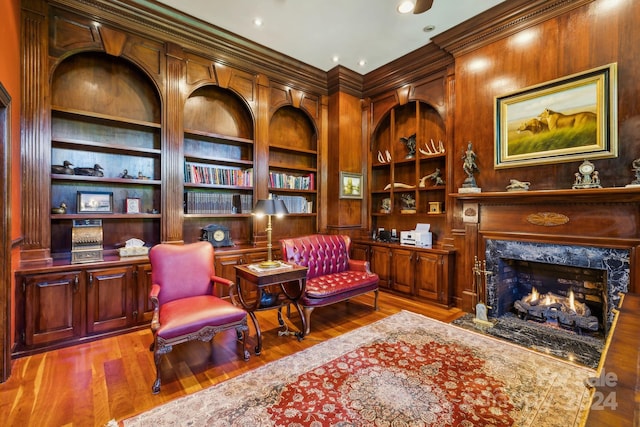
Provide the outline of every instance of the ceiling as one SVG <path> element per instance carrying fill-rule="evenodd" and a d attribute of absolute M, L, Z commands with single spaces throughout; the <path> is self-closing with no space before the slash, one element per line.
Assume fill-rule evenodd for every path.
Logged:
<path fill-rule="evenodd" d="M 435 0 L 431 9 L 423 14 L 399 14 L 396 10 L 399 0 L 158 0 L 168 6 L 322 70 L 327 71 L 339 65 L 362 74 L 367 73 L 429 43 L 430 38 L 506 0 Z M 253 20 L 260 17 L 264 24 L 260 27 L 255 26 Z M 433 31 L 424 32 L 426 26 L 434 26 Z"/>

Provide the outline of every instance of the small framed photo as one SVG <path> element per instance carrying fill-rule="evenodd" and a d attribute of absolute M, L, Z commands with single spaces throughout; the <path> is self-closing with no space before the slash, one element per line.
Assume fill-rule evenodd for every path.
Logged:
<path fill-rule="evenodd" d="M 140 213 L 141 211 L 141 202 L 140 198 L 126 198 L 125 211 L 127 213 Z"/>
<path fill-rule="evenodd" d="M 85 192 L 77 191 L 77 213 L 113 213 L 113 192 Z"/>
<path fill-rule="evenodd" d="M 362 199 L 362 174 L 358 173 L 340 172 L 340 198 Z"/>

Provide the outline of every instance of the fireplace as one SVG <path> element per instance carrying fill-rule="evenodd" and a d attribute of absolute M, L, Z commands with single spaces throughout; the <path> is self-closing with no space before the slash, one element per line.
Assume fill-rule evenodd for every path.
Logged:
<path fill-rule="evenodd" d="M 620 294 L 628 292 L 630 276 L 630 251 L 622 249 L 547 243 L 486 239 L 485 246 L 486 270 L 490 272 L 487 279 L 486 300 L 490 317 L 499 317 L 509 311 L 519 312 L 514 307 L 516 301 L 522 300 L 536 288 L 537 292 L 545 294 L 550 292 L 563 298 L 569 298 L 570 290 L 578 302 L 587 305 L 591 316 L 596 317 L 601 331 L 606 334 L 613 320 L 613 309 L 619 304 Z"/>
<path fill-rule="evenodd" d="M 500 259 L 499 264 L 499 276 L 496 282 L 497 305 L 494 311 L 494 316 L 499 317 L 509 312 L 514 313 L 522 319 L 552 324 L 565 329 L 572 329 L 578 333 L 590 333 L 607 332 L 607 325 L 605 321 L 606 305 L 606 270 L 511 259 Z"/>

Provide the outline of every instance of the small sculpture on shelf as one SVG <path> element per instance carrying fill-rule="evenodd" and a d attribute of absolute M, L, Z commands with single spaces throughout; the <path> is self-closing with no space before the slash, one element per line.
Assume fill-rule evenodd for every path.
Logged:
<path fill-rule="evenodd" d="M 99 164 L 95 164 L 94 167 L 78 167 L 74 168 L 74 171 L 75 175 L 90 176 L 102 177 L 104 176 L 103 169 Z"/>
<path fill-rule="evenodd" d="M 150 178 L 150 177 L 143 175 L 143 174 L 140 170 L 137 177 L 137 179 L 142 180 L 149 180 Z"/>
<path fill-rule="evenodd" d="M 59 207 L 55 207 L 51 208 L 51 213 L 54 214 L 65 214 L 67 210 L 67 206 L 65 202 L 61 202 L 63 203 L 60 203 Z"/>
<path fill-rule="evenodd" d="M 529 182 L 524 182 L 514 179 L 510 179 L 510 184 L 506 186 L 506 190 L 509 191 L 528 191 L 531 183 Z"/>
<path fill-rule="evenodd" d="M 380 151 L 378 151 L 378 155 L 377 158 L 379 163 L 383 164 L 391 162 L 392 157 L 391 156 L 390 152 L 387 150 L 385 150 L 385 154 L 383 155 L 384 154 Z"/>
<path fill-rule="evenodd" d="M 631 183 L 626 185 L 626 187 L 633 187 L 640 186 L 640 158 L 633 160 L 632 165 L 632 171 L 634 172 L 634 176 L 635 178 Z"/>
<path fill-rule="evenodd" d="M 468 142 L 468 146 L 466 150 L 462 156 L 463 162 L 463 168 L 467 176 L 462 185 L 463 188 L 477 188 L 476 182 L 474 176 L 475 172 L 479 171 L 476 162 L 476 154 L 473 150 L 471 142 Z"/>
<path fill-rule="evenodd" d="M 585 159 L 578 169 L 580 171 L 575 173 L 575 179 L 572 188 L 575 189 L 602 188 L 600 184 L 599 173 L 595 168 L 594 164 Z"/>
<path fill-rule="evenodd" d="M 406 194 L 402 194 L 401 198 L 403 207 L 402 205 L 401 213 L 404 214 L 416 213 L 416 201 L 413 195 L 405 193 Z"/>
<path fill-rule="evenodd" d="M 419 187 L 422 188 L 426 187 L 426 179 L 430 179 L 434 182 L 434 186 L 438 186 L 445 185 L 445 182 L 443 181 L 441 172 L 439 168 L 435 168 L 437 169 L 432 173 L 421 178 L 419 182 Z"/>
<path fill-rule="evenodd" d="M 74 168 L 72 168 L 73 164 L 69 161 L 65 160 L 62 165 L 52 165 L 51 168 L 51 172 L 54 174 L 60 174 L 73 175 L 74 173 Z"/>
<path fill-rule="evenodd" d="M 407 137 L 400 137 L 400 141 L 404 144 L 406 149 L 407 149 L 408 153 L 405 157 L 405 159 L 411 159 L 415 158 L 416 146 L 416 135 L 415 133 Z"/>
<path fill-rule="evenodd" d="M 134 177 L 128 174 L 128 170 L 126 169 L 124 169 L 122 173 L 121 173 L 119 177 L 125 179 L 134 179 Z"/>
<path fill-rule="evenodd" d="M 418 148 L 419 152 L 426 156 L 430 156 L 434 155 L 443 154 L 445 153 L 444 143 L 440 140 L 437 148 L 433 139 L 431 139 L 430 142 L 431 146 L 429 146 L 425 141 L 424 145 L 426 150 L 421 149 L 423 148 Z"/>
<path fill-rule="evenodd" d="M 386 214 L 391 213 L 391 199 L 389 198 L 384 198 L 383 200 L 382 198 L 381 204 L 380 213 L 384 213 Z"/>

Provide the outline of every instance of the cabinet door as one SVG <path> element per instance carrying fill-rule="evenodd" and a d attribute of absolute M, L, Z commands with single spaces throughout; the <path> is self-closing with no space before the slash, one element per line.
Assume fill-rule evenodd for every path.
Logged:
<path fill-rule="evenodd" d="M 414 286 L 414 260 L 415 254 L 413 250 L 395 249 L 392 252 L 393 261 L 392 265 L 393 289 L 408 294 L 412 294 Z"/>
<path fill-rule="evenodd" d="M 370 262 L 372 271 L 379 275 L 379 287 L 390 289 L 391 285 L 391 252 L 387 247 L 381 246 L 371 246 L 371 257 Z"/>
<path fill-rule="evenodd" d="M 34 345 L 43 345 L 56 341 L 72 339 L 83 336 L 82 323 L 82 291 L 84 287 L 81 270 L 62 273 L 50 273 L 25 276 L 23 280 L 25 299 L 25 344 L 29 346 Z"/>
<path fill-rule="evenodd" d="M 358 260 L 369 261 L 369 245 L 358 244 L 356 243 L 352 245 L 350 257 L 351 259 Z"/>
<path fill-rule="evenodd" d="M 223 254 L 225 255 L 215 254 L 215 275 L 231 280 L 235 283 L 236 281 L 236 273 L 235 266 L 240 265 L 245 263 L 245 259 L 242 254 Z M 216 291 L 216 296 L 223 297 L 227 294 L 219 288 Z"/>
<path fill-rule="evenodd" d="M 442 256 L 423 252 L 416 252 L 416 291 L 417 295 L 431 300 L 441 302 L 442 296 L 441 288 L 442 282 Z"/>
<path fill-rule="evenodd" d="M 87 333 L 95 333 L 108 331 L 126 327 L 131 323 L 131 298 L 133 286 L 132 274 L 133 267 L 129 266 L 111 268 L 87 270 Z"/>
<path fill-rule="evenodd" d="M 134 320 L 137 323 L 145 323 L 150 322 L 153 316 L 153 306 L 149 298 L 149 294 L 152 286 L 151 271 L 151 264 L 144 264 L 142 265 L 138 265 L 136 269 L 136 278 L 135 278 L 137 301 L 137 305 L 133 314 Z"/>

